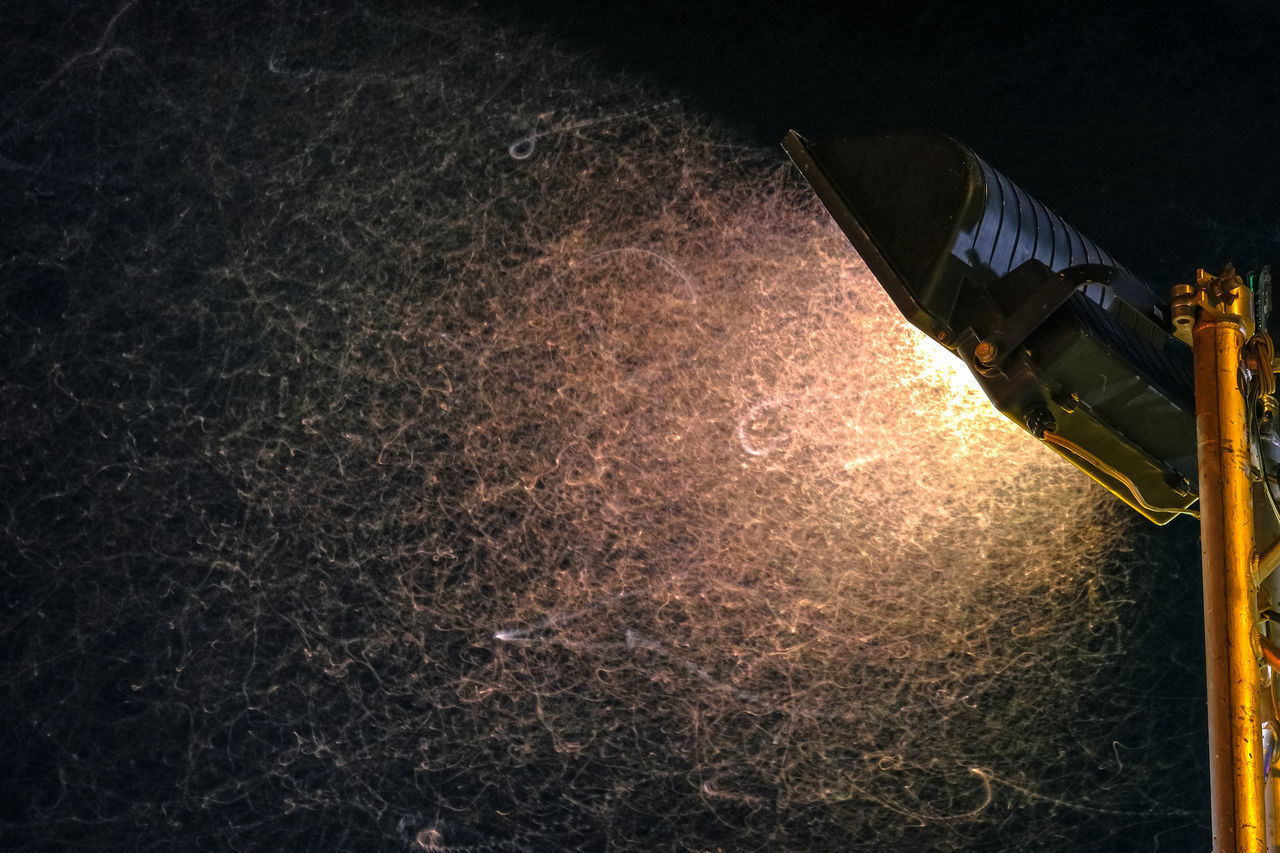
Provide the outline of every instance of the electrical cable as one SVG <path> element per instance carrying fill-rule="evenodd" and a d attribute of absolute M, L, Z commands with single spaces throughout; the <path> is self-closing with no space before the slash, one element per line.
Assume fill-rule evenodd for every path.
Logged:
<path fill-rule="evenodd" d="M 1073 442 L 1047 430 L 1041 435 L 1044 441 L 1069 452 L 1125 485 L 1130 492 L 1135 502 L 1145 509 L 1153 512 L 1185 514 L 1198 518 L 1198 512 L 1189 508 L 1175 507 L 1161 507 L 1153 504 L 1146 500 L 1133 480 L 1108 463 Z"/>
<path fill-rule="evenodd" d="M 1280 521 L 1280 509 L 1270 484 L 1277 481 L 1275 472 L 1270 468 L 1268 456 L 1261 451 L 1261 431 L 1258 422 L 1258 405 L 1262 399 L 1274 395 L 1276 388 L 1276 380 L 1274 371 L 1265 366 L 1274 364 L 1275 348 L 1270 335 L 1264 332 L 1256 335 L 1246 344 L 1246 349 L 1255 347 L 1259 368 L 1256 372 L 1258 381 L 1250 386 L 1247 409 L 1249 421 L 1249 434 L 1252 446 L 1258 450 L 1258 463 L 1263 481 L 1263 491 L 1274 517 Z"/>
<path fill-rule="evenodd" d="M 1273 669 L 1280 670 L 1280 646 L 1260 632 L 1258 634 L 1261 650 L 1266 661 Z"/>

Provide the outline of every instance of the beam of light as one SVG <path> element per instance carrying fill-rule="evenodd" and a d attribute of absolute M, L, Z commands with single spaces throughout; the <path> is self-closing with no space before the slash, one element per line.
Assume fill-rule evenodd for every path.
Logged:
<path fill-rule="evenodd" d="M 749 183 L 727 185 L 694 159 L 656 196 L 631 184 L 634 217 L 601 216 L 559 235 L 525 269 L 477 351 L 456 355 L 458 376 L 484 365 L 471 387 L 485 391 L 464 451 L 485 479 L 472 490 L 473 510 L 519 497 L 521 522 L 494 543 L 520 581 L 518 592 L 493 608 L 492 636 L 498 641 L 487 690 L 515 697 L 531 671 L 540 684 L 539 716 L 556 713 L 556 748 L 575 753 L 591 742 L 582 691 L 640 713 L 649 690 L 664 731 L 685 729 L 698 715 L 783 721 L 807 755 L 854 749 L 876 777 L 903 778 L 944 756 L 948 807 L 904 799 L 848 765 L 836 773 L 818 761 L 789 766 L 767 748 L 746 747 L 732 725 L 700 733 L 707 769 L 697 788 L 712 801 L 765 802 L 784 789 L 790 802 L 819 803 L 863 799 L 896 814 L 936 822 L 981 820 L 993 797 L 988 784 L 975 797 L 969 767 L 988 747 L 943 747 L 921 732 L 981 718 L 983 727 L 1026 727 L 1045 710 L 1043 693 L 1029 703 L 1016 698 L 1028 683 L 1066 699 L 1060 656 L 1083 621 L 1091 638 L 1111 630 L 1118 613 L 1102 597 L 1080 593 L 1100 584 L 1097 561 L 1117 529 L 1109 499 L 995 411 L 958 361 L 905 322 L 830 224 L 788 188 L 764 195 Z M 574 185 L 612 187 L 618 173 L 593 161 L 587 145 Z M 701 172 L 717 184 L 713 191 L 688 178 Z M 599 606 L 601 590 L 628 591 Z"/>

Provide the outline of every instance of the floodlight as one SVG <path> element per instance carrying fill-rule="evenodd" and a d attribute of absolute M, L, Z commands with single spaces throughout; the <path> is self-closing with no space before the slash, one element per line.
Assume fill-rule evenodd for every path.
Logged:
<path fill-rule="evenodd" d="M 909 321 L 964 361 L 997 408 L 1150 520 L 1163 525 L 1180 514 L 1197 515 L 1201 524 L 1215 850 L 1280 850 L 1275 824 L 1280 802 L 1261 721 L 1275 728 L 1280 696 L 1260 690 L 1270 662 L 1280 667 L 1280 574 L 1271 572 L 1280 560 L 1280 464 L 1274 350 L 1268 330 L 1271 297 L 1269 272 L 1239 276 L 1231 266 L 1161 294 L 962 144 L 941 134 L 913 132 L 813 143 L 792 130 L 781 143 L 896 305 Z M 1260 556 L 1255 543 L 1271 544 Z"/>
<path fill-rule="evenodd" d="M 965 361 L 998 409 L 1040 438 L 1047 432 L 1061 439 L 1050 446 L 1149 519 L 1163 524 L 1196 503 L 1196 451 L 1191 350 L 1172 337 L 1164 301 L 1111 256 L 956 141 L 937 134 L 913 132 L 814 144 L 792 131 L 782 144 L 907 320 Z"/>

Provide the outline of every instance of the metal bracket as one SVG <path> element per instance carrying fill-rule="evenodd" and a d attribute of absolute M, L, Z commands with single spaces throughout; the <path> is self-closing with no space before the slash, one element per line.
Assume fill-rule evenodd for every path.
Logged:
<path fill-rule="evenodd" d="M 1192 346 L 1192 334 L 1198 313 L 1201 320 L 1212 322 L 1227 322 L 1236 324 L 1242 329 L 1246 340 L 1252 338 L 1255 332 L 1253 294 L 1231 264 L 1226 264 L 1221 274 L 1215 276 L 1202 269 L 1197 270 L 1195 285 L 1182 284 L 1174 285 L 1171 292 L 1171 316 L 1174 336 L 1188 345 Z"/>
<path fill-rule="evenodd" d="M 1055 274 L 1042 262 L 1029 261 L 1007 274 L 1006 279 L 1022 278 L 1027 280 L 1025 300 L 1001 323 L 999 328 L 976 345 L 973 355 L 980 369 L 992 370 L 1010 353 L 1017 350 L 1025 340 L 1079 288 L 1089 284 L 1109 285 L 1120 271 L 1112 266 L 1085 264 L 1070 267 Z"/>

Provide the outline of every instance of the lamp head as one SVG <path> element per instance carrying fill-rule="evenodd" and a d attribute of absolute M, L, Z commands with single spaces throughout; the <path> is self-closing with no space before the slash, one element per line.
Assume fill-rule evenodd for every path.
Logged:
<path fill-rule="evenodd" d="M 792 130 L 782 144 L 905 318 L 966 363 L 997 408 L 1155 523 L 1164 524 L 1197 502 L 1196 436 L 1191 350 L 1170 334 L 1168 302 L 1096 244 L 958 142 L 937 133 L 909 132 L 814 143 Z"/>

